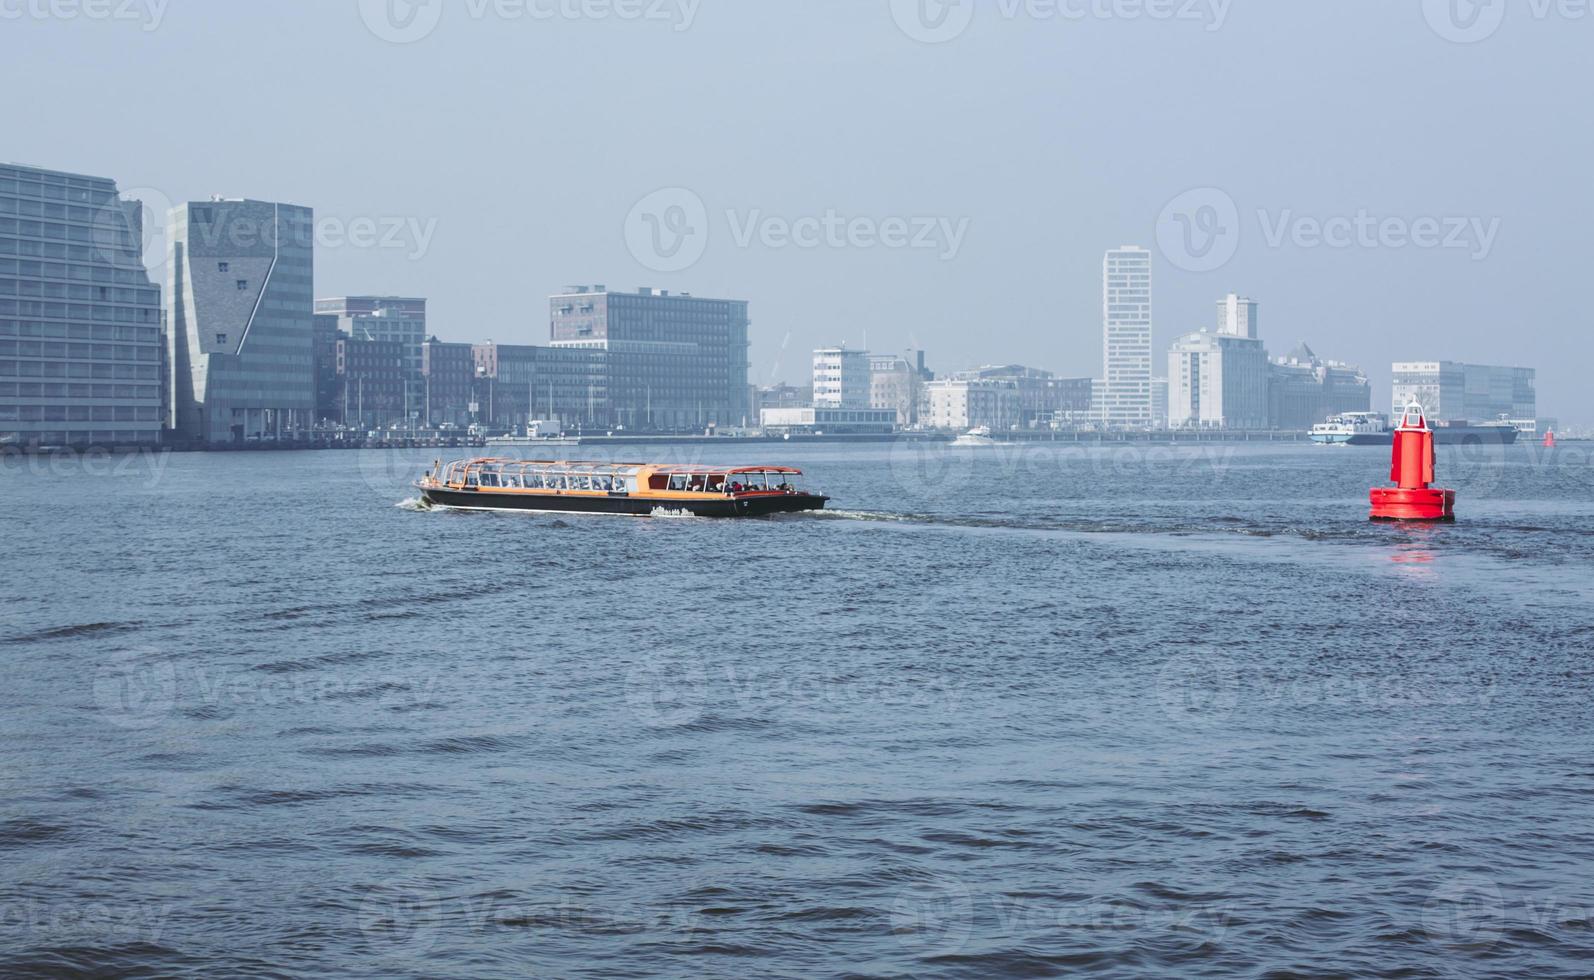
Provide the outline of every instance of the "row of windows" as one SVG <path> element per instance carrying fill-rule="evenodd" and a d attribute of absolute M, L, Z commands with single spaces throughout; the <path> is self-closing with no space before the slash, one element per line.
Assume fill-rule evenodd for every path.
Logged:
<path fill-rule="evenodd" d="M 134 286 L 149 287 L 152 283 L 143 273 L 142 269 L 118 269 L 102 263 L 83 264 L 0 258 L 0 274 L 11 275 L 32 279 L 76 280 L 84 282 L 117 283 Z M 156 290 L 154 302 L 158 304 L 159 294 Z"/>
<path fill-rule="evenodd" d="M 159 323 L 159 310 L 154 307 L 136 307 L 90 306 L 0 298 L 0 315 L 37 316 L 65 320 L 136 323 Z"/>
<path fill-rule="evenodd" d="M 0 360 L 0 377 L 45 378 L 83 378 L 101 380 L 136 380 L 159 381 L 159 365 L 100 364 Z"/>
<path fill-rule="evenodd" d="M 0 355 L 8 355 L 28 357 L 66 357 L 82 360 L 92 359 L 107 360 L 158 360 L 158 350 L 154 345 L 138 346 L 55 342 L 49 341 L 16 341 L 0 339 Z"/>
<path fill-rule="evenodd" d="M 53 182 L 51 177 L 42 175 L 36 178 L 31 175 L 23 179 L 0 177 L 0 193 L 24 197 L 92 204 L 100 204 L 115 198 L 115 194 L 102 183 L 97 182 L 91 187 L 83 186 L 84 182 L 79 179 L 70 180 L 70 184 Z M 65 178 L 52 178 L 58 182 Z"/>
<path fill-rule="evenodd" d="M 74 323 L 46 323 L 0 319 L 0 337 L 21 336 L 64 337 L 77 340 L 110 340 L 151 344 L 160 342 L 159 329 L 152 327 L 115 326 L 100 324 Z"/>
<path fill-rule="evenodd" d="M 111 249 L 104 242 L 95 247 L 0 236 L 0 255 L 16 255 L 111 265 L 118 267 L 119 272 L 129 272 L 139 278 L 122 280 L 142 284 L 149 282 L 143 266 L 140 253 L 135 248 Z"/>
<path fill-rule="evenodd" d="M 107 384 L 30 383 L 0 382 L 0 398 L 82 398 L 136 400 L 159 399 L 163 393 L 158 385 Z"/>
<path fill-rule="evenodd" d="M 117 244 L 127 247 L 131 247 L 131 235 L 117 234 L 111 229 L 44 221 L 0 217 L 0 233 L 26 238 L 63 242 L 96 242 L 106 246 Z"/>
<path fill-rule="evenodd" d="M 128 421 L 157 422 L 161 420 L 161 409 L 156 406 L 80 406 L 20 405 L 0 403 L 0 422 Z"/>
<path fill-rule="evenodd" d="M 158 307 L 160 302 L 159 290 L 149 289 L 140 290 L 106 286 L 83 285 L 25 279 L 0 278 L 0 295 L 92 301 Z"/>
<path fill-rule="evenodd" d="M 113 221 L 125 226 L 126 220 L 119 206 L 114 210 L 75 204 L 58 204 L 9 196 L 0 195 L 0 214 L 15 214 L 27 217 L 49 218 L 88 223 Z"/>

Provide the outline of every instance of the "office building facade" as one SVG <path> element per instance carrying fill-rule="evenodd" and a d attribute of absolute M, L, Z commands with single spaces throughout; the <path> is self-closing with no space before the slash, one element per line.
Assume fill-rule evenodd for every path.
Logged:
<path fill-rule="evenodd" d="M 473 346 L 476 374 L 474 397 L 479 419 L 495 430 L 524 430 L 531 421 L 549 423 L 555 430 L 568 432 L 605 431 L 614 428 L 608 408 L 607 386 L 610 351 L 487 343 Z"/>
<path fill-rule="evenodd" d="M 313 283 L 313 214 L 310 208 L 270 202 L 221 198 L 177 206 L 169 217 L 168 286 L 172 424 L 180 439 L 195 445 L 219 445 L 300 437 L 314 426 L 316 395 Z"/>
<path fill-rule="evenodd" d="M 573 286 L 551 298 L 551 346 L 561 349 L 603 353 L 602 378 L 589 386 L 587 417 L 594 427 L 659 432 L 698 432 L 717 426 L 737 426 L 752 420 L 748 379 L 748 303 L 738 300 L 710 299 L 645 288 L 632 293 L 613 292 L 601 286 Z"/>
<path fill-rule="evenodd" d="M 1430 362 L 1398 362 L 1393 364 L 1392 409 L 1397 416 L 1412 400 L 1422 405 L 1432 420 L 1486 422 L 1504 419 L 1527 421 L 1537 417 L 1536 370 L 1531 368 L 1466 364 L 1457 362 L 1434 361 Z"/>
<path fill-rule="evenodd" d="M 142 205 L 121 199 L 114 180 L 16 165 L 0 165 L 0 447 L 153 445 L 161 441 L 164 411 L 160 294 L 144 267 Z"/>
<path fill-rule="evenodd" d="M 1019 426 L 1022 416 L 1022 403 L 1018 385 L 1015 381 L 971 378 L 944 378 L 926 384 L 926 424 L 933 428 L 945 430 L 965 430 L 986 426 L 994 431 L 1009 431 Z"/>
<path fill-rule="evenodd" d="M 1126 246 L 1106 253 L 1103 270 L 1104 290 L 1104 369 L 1100 408 L 1102 424 L 1109 428 L 1149 428 L 1152 423 L 1152 388 L 1153 362 L 1152 339 L 1152 254 L 1142 247 Z"/>
<path fill-rule="evenodd" d="M 427 339 L 427 302 L 426 298 L 385 296 L 342 296 L 316 299 L 315 306 L 316 315 L 336 317 L 339 330 L 355 340 L 400 343 L 404 351 L 404 372 L 416 383 L 410 386 L 408 412 L 416 416 L 423 414 L 419 381 L 422 377 L 422 346 Z"/>
<path fill-rule="evenodd" d="M 419 421 L 407 411 L 413 380 L 407 368 L 407 346 L 397 341 L 384 341 L 342 337 L 336 341 L 337 397 L 340 423 L 363 432 L 407 427 Z"/>

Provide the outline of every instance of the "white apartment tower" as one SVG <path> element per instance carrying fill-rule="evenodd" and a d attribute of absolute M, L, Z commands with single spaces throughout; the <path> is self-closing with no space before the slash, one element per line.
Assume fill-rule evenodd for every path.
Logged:
<path fill-rule="evenodd" d="M 813 360 L 813 408 L 858 410 L 871 408 L 871 380 L 870 359 L 867 352 L 848 350 L 845 346 L 815 350 Z"/>
<path fill-rule="evenodd" d="M 1106 253 L 1104 264 L 1104 372 L 1101 403 L 1101 422 L 1109 428 L 1144 428 L 1153 425 L 1152 282 L 1151 252 L 1143 247 L 1125 246 Z"/>

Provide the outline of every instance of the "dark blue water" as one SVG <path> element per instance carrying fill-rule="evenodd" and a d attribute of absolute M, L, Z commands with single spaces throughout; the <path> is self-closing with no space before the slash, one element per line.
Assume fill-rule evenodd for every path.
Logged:
<path fill-rule="evenodd" d="M 1366 489 L 1387 474 L 1386 450 L 1222 445 L 1184 448 L 934 450 L 787 446 L 701 455 L 689 448 L 624 454 L 795 463 L 836 498 L 836 514 L 743 523 L 430 513 L 401 505 L 428 457 L 368 453 L 208 455 L 5 464 L 0 800 L 0 976 L 911 976 L 1198 975 L 1587 976 L 1594 946 L 1594 470 L 1587 446 L 1444 452 L 1440 474 L 1461 492 L 1460 524 L 1425 528 L 1367 524 Z"/>

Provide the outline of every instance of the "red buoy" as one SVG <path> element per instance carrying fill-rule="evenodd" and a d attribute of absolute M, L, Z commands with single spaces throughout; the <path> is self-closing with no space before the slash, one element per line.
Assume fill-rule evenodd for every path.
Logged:
<path fill-rule="evenodd" d="M 1454 521 L 1455 491 L 1434 488 L 1436 455 L 1433 431 L 1428 426 L 1421 406 L 1413 402 L 1405 410 L 1393 437 L 1391 479 L 1398 485 L 1393 488 L 1375 488 L 1370 491 L 1372 520 L 1425 521 Z"/>
<path fill-rule="evenodd" d="M 1547 431 L 1543 443 L 1543 448 L 1552 449 L 1556 448 L 1556 440 L 1553 431 Z"/>

